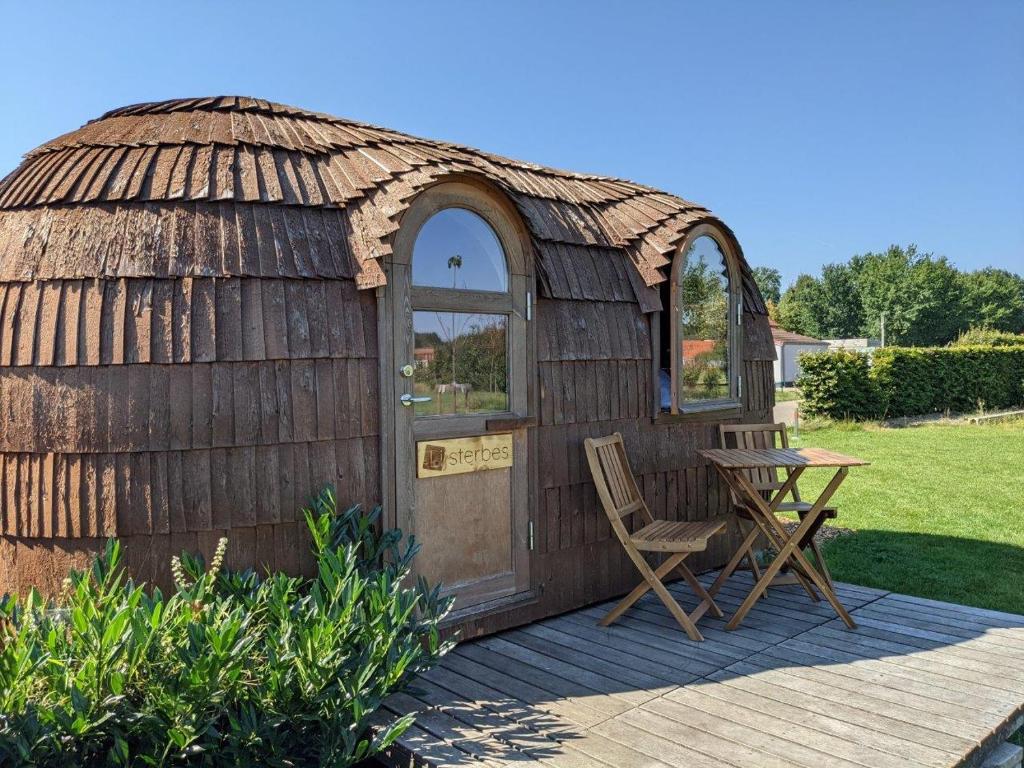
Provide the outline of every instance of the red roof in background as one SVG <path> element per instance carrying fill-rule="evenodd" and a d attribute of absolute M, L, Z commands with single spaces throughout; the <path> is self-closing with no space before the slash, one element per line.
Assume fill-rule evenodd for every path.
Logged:
<path fill-rule="evenodd" d="M 779 345 L 788 343 L 805 344 L 813 344 L 826 345 L 825 341 L 781 329 L 774 320 L 770 320 L 769 323 L 774 344 Z"/>
<path fill-rule="evenodd" d="M 687 339 L 682 341 L 682 354 L 684 363 L 690 362 L 701 355 L 706 354 L 714 350 L 716 344 L 715 340 L 693 339 Z"/>

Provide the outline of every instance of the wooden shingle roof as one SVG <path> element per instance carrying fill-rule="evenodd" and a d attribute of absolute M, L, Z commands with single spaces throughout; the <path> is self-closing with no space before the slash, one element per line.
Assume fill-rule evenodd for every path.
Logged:
<path fill-rule="evenodd" d="M 659 306 L 655 286 L 666 279 L 671 256 L 691 227 L 710 221 L 724 227 L 705 207 L 630 181 L 548 168 L 449 143 L 424 139 L 362 123 L 246 97 L 213 97 L 148 103 L 119 108 L 28 153 L 20 166 L 0 182 L 0 281 L 97 277 L 250 276 L 273 277 L 353 277 L 362 289 L 384 284 L 380 259 L 390 253 L 391 239 L 408 204 L 419 191 L 443 178 L 466 173 L 487 180 L 507 194 L 522 214 L 534 238 L 542 290 L 552 297 L 587 300 L 638 300 L 648 311 Z M 744 298 L 747 311 L 765 315 L 764 304 L 744 261 Z"/>

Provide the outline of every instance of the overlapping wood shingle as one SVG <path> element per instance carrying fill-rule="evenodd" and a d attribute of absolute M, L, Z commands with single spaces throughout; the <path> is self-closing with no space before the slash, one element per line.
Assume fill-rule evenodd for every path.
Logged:
<path fill-rule="evenodd" d="M 262 277 L 334 277 L 351 268 L 360 288 L 380 286 L 386 280 L 378 261 L 390 252 L 390 240 L 408 203 L 420 190 L 446 176 L 469 173 L 487 180 L 511 196 L 535 238 L 541 268 L 549 274 L 590 276 L 594 260 L 619 252 L 637 270 L 641 289 L 662 283 L 672 253 L 693 226 L 711 220 L 724 227 L 705 207 L 629 181 L 542 167 L 461 146 L 419 138 L 362 123 L 245 97 L 214 97 L 143 104 L 117 109 L 28 153 L 24 163 L 0 183 L 0 210 L 13 212 L 0 217 L 0 276 L 7 279 L 32 269 L 32 263 L 56 277 L 95 277 L 115 268 L 117 274 L 210 275 L 251 274 L 255 262 Z M 292 241 L 297 232 L 333 232 L 332 242 L 345 253 L 330 275 L 299 261 L 305 251 Z M 98 254 L 92 244 L 110 244 L 101 231 L 106 225 L 150 240 L 117 239 L 131 254 Z M 553 298 L 571 298 L 577 293 L 603 290 L 566 279 L 543 282 Z M 747 309 L 762 315 L 765 307 L 744 265 Z M 61 255 L 63 274 L 44 256 L 52 238 Z M 255 249 L 275 249 L 275 259 L 242 262 Z M 157 222 L 133 228 L 147 216 L 157 216 Z M 578 246 L 592 250 L 552 248 L 551 244 Z M 204 219 L 213 232 L 195 232 Z M 166 218 L 182 218 L 180 230 Z M 598 272 L 609 275 L 618 264 Z"/>

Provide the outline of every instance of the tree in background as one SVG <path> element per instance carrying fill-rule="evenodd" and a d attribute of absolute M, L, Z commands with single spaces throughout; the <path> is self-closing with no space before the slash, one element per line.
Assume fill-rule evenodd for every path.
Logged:
<path fill-rule="evenodd" d="M 820 276 L 802 275 L 783 293 L 774 315 L 779 325 L 788 330 L 820 338 L 863 336 L 879 338 L 884 314 L 887 343 L 908 346 L 946 345 L 969 327 L 981 327 L 1018 333 L 1024 332 L 1024 278 L 1004 270 L 990 268 L 968 273 L 959 272 L 946 258 L 921 252 L 912 244 L 904 248 L 895 244 L 883 252 L 856 255 L 846 264 L 825 265 Z"/>
<path fill-rule="evenodd" d="M 910 347 L 947 344 L 966 326 L 957 270 L 943 257 L 936 258 L 931 254 L 920 254 L 914 244 L 904 248 L 893 244 L 885 253 L 870 253 L 854 256 L 850 262 L 860 293 L 863 310 L 863 334 L 878 338 L 881 334 L 881 317 L 885 316 L 887 342 Z"/>
<path fill-rule="evenodd" d="M 777 310 L 777 322 L 785 329 L 817 338 L 840 338 L 858 335 L 863 324 L 863 309 L 855 277 L 848 265 L 835 264 L 824 267 L 821 278 L 802 274 L 782 297 Z"/>
<path fill-rule="evenodd" d="M 864 324 L 864 313 L 862 300 L 856 275 L 848 265 L 840 264 L 825 265 L 822 271 L 818 312 L 820 327 L 820 338 L 844 338 L 858 335 Z"/>
<path fill-rule="evenodd" d="M 782 296 L 776 310 L 776 320 L 781 327 L 787 330 L 809 336 L 817 337 L 821 334 L 820 315 L 821 288 L 819 280 L 811 275 L 801 274 Z"/>
<path fill-rule="evenodd" d="M 990 267 L 961 275 L 964 308 L 970 327 L 981 328 L 1018 333 L 1024 332 L 1024 278 L 1005 270 Z"/>
<path fill-rule="evenodd" d="M 762 296 L 766 301 L 777 305 L 781 298 L 781 293 L 782 277 L 779 270 L 771 267 L 758 266 L 752 269 L 753 276 Z"/>

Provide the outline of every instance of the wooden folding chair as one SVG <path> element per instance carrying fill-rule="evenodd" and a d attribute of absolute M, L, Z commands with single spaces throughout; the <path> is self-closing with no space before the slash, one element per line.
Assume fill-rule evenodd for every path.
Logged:
<path fill-rule="evenodd" d="M 655 519 L 643 499 L 629 465 L 620 432 L 610 436 L 585 439 L 585 450 L 600 500 L 616 535 L 643 577 L 643 581 L 614 607 L 599 623 L 603 626 L 609 626 L 650 589 L 654 591 L 690 638 L 696 641 L 704 640 L 695 623 L 709 609 L 717 618 L 723 615 L 713 599 L 683 562 L 690 553 L 706 550 L 709 537 L 721 532 L 727 523 L 722 519 L 696 522 L 679 522 Z M 679 572 L 702 601 L 692 613 L 687 615 L 661 581 L 673 571 Z M 641 552 L 661 552 L 669 556 L 654 570 Z M 624 519 L 638 512 L 644 525 L 633 534 L 627 530 Z"/>
<path fill-rule="evenodd" d="M 789 448 L 787 429 L 784 423 L 770 424 L 719 424 L 721 447 L 742 449 Z M 749 530 L 744 531 L 741 520 L 751 521 L 750 515 L 743 505 L 737 503 L 733 494 L 733 519 L 743 539 L 732 559 L 722 570 L 709 591 L 712 595 L 716 594 L 721 586 L 739 566 L 744 558 L 748 560 L 755 582 L 761 578 L 761 572 L 752 548 L 759 534 L 758 527 L 751 522 Z M 756 489 L 767 497 L 783 488 L 785 481 L 780 479 L 775 468 L 765 469 L 752 469 L 747 472 L 748 478 Z M 819 571 L 830 587 L 835 590 L 829 570 L 812 531 L 810 536 L 800 543 L 800 549 L 810 548 L 814 555 Z M 793 484 L 791 493 L 792 501 L 782 501 L 777 506 L 777 511 L 795 511 L 801 520 L 812 507 L 811 503 L 802 500 L 797 485 Z M 820 599 L 812 586 L 797 574 L 797 581 L 802 584 L 814 600 Z M 837 509 L 826 506 L 821 519 L 834 519 L 837 515 Z M 777 435 L 781 444 L 775 444 Z"/>

